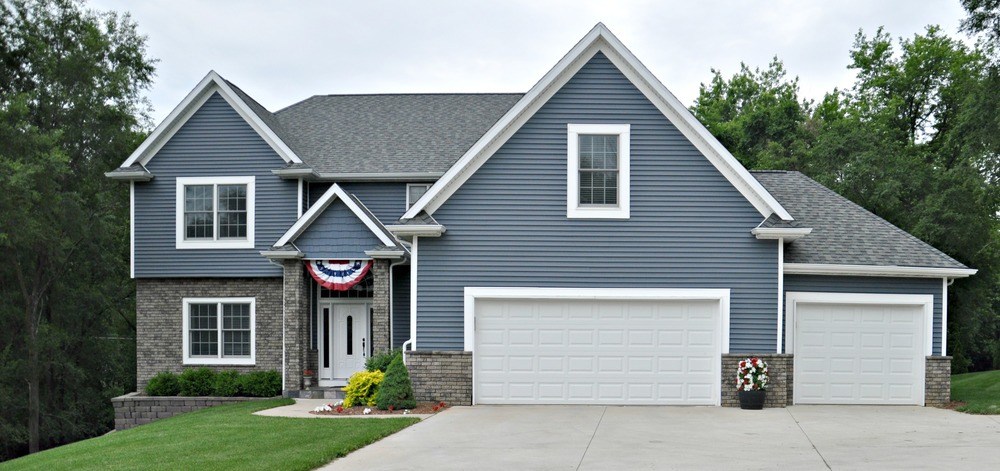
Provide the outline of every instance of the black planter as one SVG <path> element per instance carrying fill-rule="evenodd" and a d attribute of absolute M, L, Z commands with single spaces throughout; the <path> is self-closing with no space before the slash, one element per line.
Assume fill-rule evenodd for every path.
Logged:
<path fill-rule="evenodd" d="M 766 397 L 766 390 L 753 390 L 749 391 L 739 390 L 738 395 L 741 409 L 750 410 L 759 410 L 763 409 Z"/>

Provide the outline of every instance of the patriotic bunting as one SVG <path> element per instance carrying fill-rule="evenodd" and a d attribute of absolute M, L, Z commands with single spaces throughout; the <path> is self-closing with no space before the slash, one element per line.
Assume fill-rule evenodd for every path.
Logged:
<path fill-rule="evenodd" d="M 370 269 L 372 264 L 372 260 L 307 260 L 306 265 L 307 269 L 313 278 L 322 286 L 335 291 L 346 291 L 361 281 Z"/>

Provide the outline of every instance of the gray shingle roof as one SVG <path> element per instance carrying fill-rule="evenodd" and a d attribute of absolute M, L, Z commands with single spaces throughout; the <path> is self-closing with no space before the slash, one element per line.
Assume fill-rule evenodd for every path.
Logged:
<path fill-rule="evenodd" d="M 797 171 L 753 171 L 753 175 L 795 219 L 798 226 L 812 228 L 812 233 L 785 246 L 785 263 L 878 265 L 947 268 L 966 268 L 963 264 Z"/>
<path fill-rule="evenodd" d="M 272 114 L 282 130 L 279 135 L 284 140 L 286 134 L 292 142 L 285 142 L 317 173 L 418 173 L 439 174 L 445 172 L 523 95 L 519 94 L 390 94 L 386 95 L 340 95 L 314 96 Z"/>

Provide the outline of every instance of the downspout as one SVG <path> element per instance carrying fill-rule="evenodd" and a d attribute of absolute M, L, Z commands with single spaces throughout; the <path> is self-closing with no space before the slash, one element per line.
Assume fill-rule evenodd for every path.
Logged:
<path fill-rule="evenodd" d="M 407 351 L 408 346 L 415 351 L 417 324 L 416 326 L 417 286 L 418 241 L 419 237 L 414 235 L 412 239 L 411 254 L 411 277 L 410 281 L 411 285 L 410 300 L 410 338 L 402 344 L 402 351 Z M 403 356 L 405 365 L 405 353 Z"/>
<path fill-rule="evenodd" d="M 777 338 L 776 353 L 780 354 L 783 353 L 783 343 L 784 305 L 784 285 L 783 281 L 784 275 L 783 271 L 784 267 L 784 238 L 778 238 L 778 285 L 777 328 Z"/>

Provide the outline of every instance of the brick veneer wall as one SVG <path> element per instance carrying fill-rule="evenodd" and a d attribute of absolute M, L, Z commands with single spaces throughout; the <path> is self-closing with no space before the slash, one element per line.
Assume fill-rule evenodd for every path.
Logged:
<path fill-rule="evenodd" d="M 452 405 L 472 405 L 472 352 L 454 351 L 412 351 L 406 353 L 406 363 L 413 387 L 415 397 L 417 401 L 444 401 Z"/>
<path fill-rule="evenodd" d="M 143 396 L 134 392 L 111 399 L 115 413 L 115 430 L 121 431 L 176 415 L 215 406 L 258 400 L 264 400 L 270 398 L 242 397 L 179 397 Z"/>
<path fill-rule="evenodd" d="M 390 260 L 384 259 L 375 259 L 372 267 L 373 277 L 373 301 L 372 308 L 373 312 L 372 327 L 372 347 L 375 354 L 385 352 L 390 349 L 390 338 L 389 283 L 389 268 Z"/>
<path fill-rule="evenodd" d="M 305 266 L 300 259 L 283 260 L 283 276 L 282 293 L 284 305 L 284 326 L 283 331 L 285 343 L 286 363 L 285 379 L 283 390 L 288 391 L 297 391 L 302 389 L 302 372 L 307 366 L 309 345 L 308 318 L 309 305 Z M 276 326 L 282 325 L 282 318 L 279 316 Z M 283 330 L 279 327 L 278 331 L 279 341 Z"/>
<path fill-rule="evenodd" d="M 754 354 L 743 353 L 739 354 L 722 354 L 722 375 L 721 379 L 722 389 L 721 406 L 726 407 L 739 407 L 739 401 L 736 389 L 736 373 L 740 361 L 750 357 L 759 357 L 767 363 L 769 377 L 765 407 L 784 407 L 792 404 L 793 366 L 793 354 Z"/>
<path fill-rule="evenodd" d="M 948 404 L 951 401 L 950 396 L 950 386 L 951 368 L 952 356 L 927 356 L 925 366 L 925 405 L 930 406 L 940 406 Z"/>
<path fill-rule="evenodd" d="M 256 364 L 252 366 L 227 366 L 209 367 L 218 370 L 232 369 L 242 372 L 257 370 L 281 370 L 282 350 L 281 330 L 282 312 L 282 279 L 276 278 L 235 279 L 138 279 L 136 288 L 137 372 L 137 389 L 142 391 L 152 376 L 163 371 L 178 373 L 183 372 L 183 298 L 198 297 L 252 297 L 256 299 L 256 328 L 255 332 Z"/>

